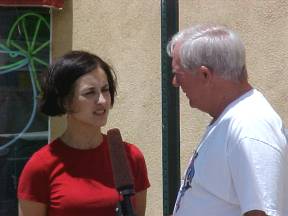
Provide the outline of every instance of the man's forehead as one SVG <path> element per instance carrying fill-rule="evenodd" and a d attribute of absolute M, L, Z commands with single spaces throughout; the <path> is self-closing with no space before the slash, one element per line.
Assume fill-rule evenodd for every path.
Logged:
<path fill-rule="evenodd" d="M 176 42 L 173 47 L 172 52 L 172 56 L 177 55 L 179 54 L 181 47 L 181 43 L 180 42 Z"/>
<path fill-rule="evenodd" d="M 172 67 L 175 68 L 179 68 L 177 69 L 181 68 L 181 63 L 179 54 L 177 52 L 173 52 L 172 59 Z"/>

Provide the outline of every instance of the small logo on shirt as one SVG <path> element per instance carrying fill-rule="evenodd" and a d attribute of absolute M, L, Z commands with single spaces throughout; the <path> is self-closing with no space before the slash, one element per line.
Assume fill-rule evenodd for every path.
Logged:
<path fill-rule="evenodd" d="M 195 172 L 194 166 L 194 162 L 198 155 L 198 152 L 195 151 L 189 165 L 185 175 L 184 182 L 181 187 L 179 192 L 178 195 L 175 206 L 175 212 L 177 212 L 180 206 L 181 200 L 185 193 L 189 188 L 191 188 L 192 179 L 193 179 Z"/>

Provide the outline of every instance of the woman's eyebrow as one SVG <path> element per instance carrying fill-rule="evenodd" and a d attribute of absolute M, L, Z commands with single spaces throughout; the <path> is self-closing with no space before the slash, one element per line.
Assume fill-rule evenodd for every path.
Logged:
<path fill-rule="evenodd" d="M 95 87 L 91 86 L 86 86 L 80 90 L 82 91 L 80 92 L 87 92 L 88 91 L 95 90 Z"/>

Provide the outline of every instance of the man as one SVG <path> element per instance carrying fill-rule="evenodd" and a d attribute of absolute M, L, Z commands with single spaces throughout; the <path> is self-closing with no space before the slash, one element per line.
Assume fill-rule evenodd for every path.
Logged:
<path fill-rule="evenodd" d="M 180 32 L 174 36 L 167 48 L 169 54 L 172 58 L 173 76 L 173 85 L 181 88 L 189 100 L 190 106 L 207 113 L 213 118 L 194 154 L 186 171 L 185 178 L 178 195 L 174 210 L 174 216 L 238 216 L 242 215 L 249 216 L 288 216 L 287 181 L 287 141 L 284 135 L 284 127 L 280 118 L 261 93 L 252 87 L 248 82 L 245 58 L 245 48 L 237 34 L 224 26 L 204 25 L 198 25 Z"/>

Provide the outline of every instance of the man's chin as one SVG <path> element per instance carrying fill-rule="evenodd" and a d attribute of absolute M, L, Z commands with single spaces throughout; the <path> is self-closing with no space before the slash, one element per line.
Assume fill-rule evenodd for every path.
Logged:
<path fill-rule="evenodd" d="M 189 100 L 189 104 L 191 108 L 195 108 L 195 106 L 191 100 Z"/>

